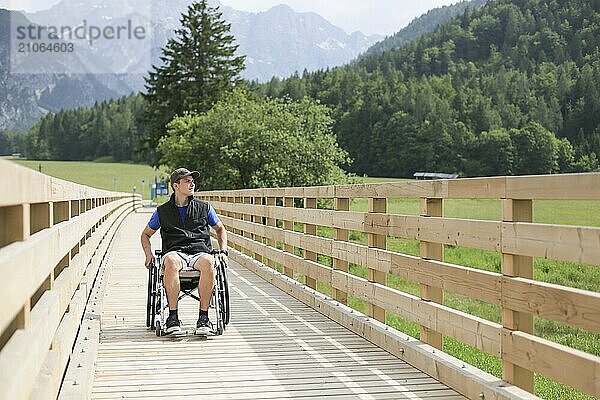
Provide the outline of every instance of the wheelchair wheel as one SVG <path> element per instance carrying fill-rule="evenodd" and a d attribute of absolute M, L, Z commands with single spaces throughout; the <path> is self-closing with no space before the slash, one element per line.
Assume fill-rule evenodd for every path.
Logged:
<path fill-rule="evenodd" d="M 152 286 L 151 290 L 152 294 L 151 299 L 151 308 L 150 323 L 150 327 L 155 327 L 155 320 L 157 313 L 158 309 L 156 308 L 160 307 L 160 302 L 158 298 L 158 282 L 159 278 L 158 273 L 158 268 L 155 263 L 155 265 L 151 266 L 152 272 Z"/>
<path fill-rule="evenodd" d="M 153 328 L 153 325 L 151 321 L 151 315 L 153 314 L 152 305 L 152 295 L 153 297 L 152 289 L 153 273 L 153 269 L 151 265 L 148 269 L 148 273 L 147 296 L 147 305 L 146 326 L 149 328 Z"/>
<path fill-rule="evenodd" d="M 228 283 L 227 276 L 227 271 L 225 263 L 221 262 L 219 266 L 220 270 L 221 287 L 220 298 L 221 303 L 222 307 L 222 311 L 224 326 L 229 324 L 230 318 L 230 303 Z"/>
<path fill-rule="evenodd" d="M 161 327 L 160 321 L 156 321 L 155 326 L 155 332 L 157 337 L 163 336 L 163 333 Z"/>
<path fill-rule="evenodd" d="M 222 335 L 224 332 L 224 322 L 222 318 L 222 312 L 221 305 L 218 299 L 218 292 L 219 292 L 218 288 L 216 288 L 214 294 L 214 305 L 216 316 L 216 326 L 215 333 L 218 335 Z"/>

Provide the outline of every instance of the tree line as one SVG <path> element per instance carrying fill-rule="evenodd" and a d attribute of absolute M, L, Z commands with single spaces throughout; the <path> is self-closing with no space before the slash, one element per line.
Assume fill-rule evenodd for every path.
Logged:
<path fill-rule="evenodd" d="M 597 95 L 600 85 L 600 2 L 583 0 L 568 1 L 500 0 L 489 2 L 478 10 L 467 9 L 465 13 L 403 47 L 359 60 L 347 66 L 295 76 L 282 80 L 275 78 L 265 84 L 251 86 L 264 96 L 300 98 L 308 96 L 331 106 L 336 123 L 334 129 L 340 143 L 355 162 L 349 167 L 352 172 L 377 176 L 410 176 L 416 170 L 455 172 L 465 176 L 485 175 L 490 173 L 513 174 L 585 171 L 598 169 L 600 150 L 600 102 Z M 542 162 L 528 159 L 530 151 L 524 151 L 520 137 L 533 130 L 546 132 L 535 137 L 557 136 Z M 488 142 L 499 135 L 508 139 L 507 146 L 493 147 Z M 545 147 L 543 143 L 535 143 L 540 149 Z M 540 124 L 534 130 L 532 123 Z"/>
<path fill-rule="evenodd" d="M 142 140 L 147 137 L 147 129 L 142 117 L 147 107 L 144 99 L 139 95 L 131 95 L 114 100 L 102 102 L 91 108 L 84 108 L 62 111 L 55 114 L 50 114 L 40 120 L 29 132 L 24 141 L 24 154 L 27 158 L 41 160 L 61 160 L 74 161 L 78 160 L 91 161 L 99 159 L 120 162 L 126 161 L 141 162 L 151 161 L 149 155 L 142 150 Z"/>
<path fill-rule="evenodd" d="M 495 0 L 476 10 L 467 9 L 465 13 L 401 48 L 362 58 L 346 66 L 293 76 L 283 80 L 276 78 L 265 84 L 249 83 L 243 97 L 259 103 L 251 106 L 273 112 L 272 99 L 301 104 L 307 100 L 315 107 L 325 106 L 332 123 L 323 133 L 335 136 L 342 152 L 332 158 L 347 171 L 374 176 L 408 177 L 418 170 L 458 173 L 463 176 L 591 171 L 599 169 L 600 140 L 600 0 L 547 1 L 527 0 Z M 181 127 L 196 129 L 197 124 L 222 118 L 222 126 L 229 126 L 225 115 L 205 117 L 214 106 L 244 112 L 221 102 L 241 99 L 231 95 L 235 88 L 247 86 L 237 78 L 243 60 L 234 55 L 236 45 L 217 9 L 212 9 L 201 1 L 182 17 L 182 27 L 163 51 L 164 67 L 156 67 L 149 75 L 147 93 L 100 104 L 94 108 L 68 111 L 45 117 L 27 134 L 25 154 L 31 158 L 86 159 L 109 155 L 116 160 L 150 161 L 169 164 L 168 156 L 175 152 L 173 136 L 186 140 Z M 219 153 L 226 154 L 227 144 L 220 144 Z M 184 118 L 184 122 L 170 123 L 175 118 Z M 207 59 L 219 61 L 212 65 L 205 64 Z M 212 82 L 210 76 L 224 77 Z M 232 121 L 242 122 L 230 114 Z M 196 131 L 201 137 L 206 131 Z"/>

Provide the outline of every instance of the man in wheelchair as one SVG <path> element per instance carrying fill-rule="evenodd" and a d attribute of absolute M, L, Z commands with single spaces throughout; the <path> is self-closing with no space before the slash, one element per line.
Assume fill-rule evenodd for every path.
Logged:
<path fill-rule="evenodd" d="M 209 333 L 211 325 L 208 314 L 215 278 L 214 263 L 210 234 L 210 226 L 215 230 L 220 251 L 217 256 L 222 257 L 227 263 L 227 231 L 210 204 L 194 198 L 195 179 L 199 178 L 199 172 L 180 168 L 171 173 L 170 183 L 174 192 L 169 201 L 157 208 L 141 235 L 141 242 L 145 255 L 145 264 L 147 269 L 155 262 L 149 238 L 161 228 L 162 248 L 161 266 L 164 270 L 164 283 L 169 311 L 165 330 L 166 334 L 181 332 L 181 322 L 178 316 L 178 302 L 180 290 L 179 271 L 184 270 L 196 270 L 200 272 L 198 291 L 200 298 L 199 317 L 197 321 L 195 334 L 204 335 Z"/>

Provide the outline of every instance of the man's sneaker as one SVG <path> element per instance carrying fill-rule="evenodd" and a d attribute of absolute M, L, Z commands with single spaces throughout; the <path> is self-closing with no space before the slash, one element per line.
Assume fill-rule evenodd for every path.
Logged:
<path fill-rule="evenodd" d="M 179 319 L 174 315 L 169 315 L 169 316 L 166 321 L 166 327 L 165 332 L 166 334 L 177 333 L 181 332 L 181 326 L 180 328 L 181 323 Z"/>
<path fill-rule="evenodd" d="M 211 324 L 209 319 L 208 316 L 203 315 L 201 316 L 200 316 L 197 322 L 196 327 L 195 334 L 198 335 L 206 335 L 210 332 Z"/>

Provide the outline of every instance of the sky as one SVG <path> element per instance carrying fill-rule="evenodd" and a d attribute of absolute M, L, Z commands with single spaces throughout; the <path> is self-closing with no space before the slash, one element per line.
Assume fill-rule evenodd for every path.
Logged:
<path fill-rule="evenodd" d="M 368 35 L 372 34 L 391 35 L 405 26 L 413 19 L 433 8 L 455 3 L 460 0 L 221 0 L 221 3 L 239 10 L 255 12 L 264 11 L 275 5 L 285 3 L 296 11 L 301 12 L 312 11 L 318 13 L 330 22 L 350 33 L 358 30 Z M 0 0 L 0 8 L 23 10 L 30 12 L 47 9 L 61 0 Z"/>

